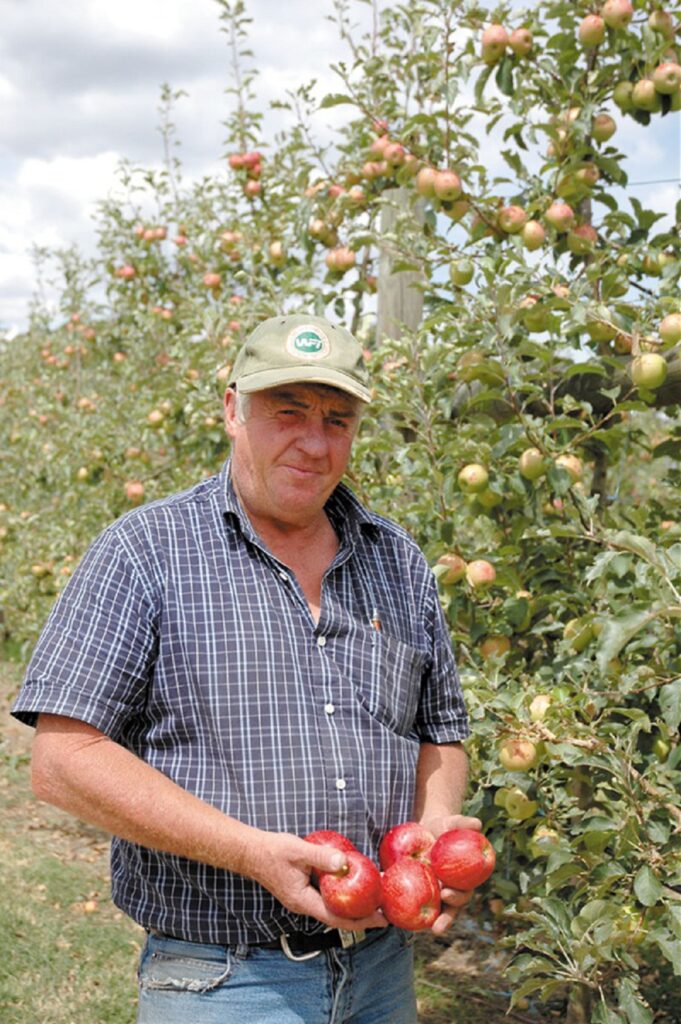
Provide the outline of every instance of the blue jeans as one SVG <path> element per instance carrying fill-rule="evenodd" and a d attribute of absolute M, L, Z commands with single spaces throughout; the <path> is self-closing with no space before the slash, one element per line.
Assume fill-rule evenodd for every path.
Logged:
<path fill-rule="evenodd" d="M 348 949 L 331 949 L 305 961 L 293 962 L 281 951 L 248 946 L 229 947 L 192 943 L 150 934 L 140 959 L 138 1024 L 417 1024 L 416 1005 L 413 983 L 413 935 L 391 927 L 370 933 L 364 941 Z"/>

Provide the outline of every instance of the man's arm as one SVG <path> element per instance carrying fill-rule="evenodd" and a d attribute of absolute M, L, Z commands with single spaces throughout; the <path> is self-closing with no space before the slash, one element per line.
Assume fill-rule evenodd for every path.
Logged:
<path fill-rule="evenodd" d="M 417 764 L 414 817 L 432 832 L 436 837 L 448 830 L 458 828 L 481 829 L 480 819 L 460 815 L 466 790 L 468 774 L 468 758 L 461 743 L 443 744 L 422 743 Z M 433 931 L 437 934 L 443 934 L 450 926 L 460 910 L 470 900 L 470 894 L 446 888 L 442 892 L 442 898 L 447 907 L 433 925 Z"/>
<path fill-rule="evenodd" d="M 311 844 L 293 835 L 261 831 L 228 816 L 187 791 L 97 729 L 81 721 L 54 715 L 39 715 L 32 755 L 32 783 L 35 796 L 113 834 L 150 848 L 196 860 L 252 878 L 264 886 L 291 911 L 316 918 L 333 928 L 356 929 L 385 925 L 385 919 L 378 913 L 358 922 L 336 917 L 328 913 L 318 892 L 310 884 L 310 869 L 338 870 L 338 851 Z"/>

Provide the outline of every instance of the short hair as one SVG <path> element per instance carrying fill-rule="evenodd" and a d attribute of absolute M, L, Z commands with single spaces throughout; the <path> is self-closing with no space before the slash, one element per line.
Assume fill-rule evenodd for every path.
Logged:
<path fill-rule="evenodd" d="M 239 391 L 235 386 L 235 416 L 240 423 L 245 423 L 249 413 L 250 399 L 250 395 Z"/>

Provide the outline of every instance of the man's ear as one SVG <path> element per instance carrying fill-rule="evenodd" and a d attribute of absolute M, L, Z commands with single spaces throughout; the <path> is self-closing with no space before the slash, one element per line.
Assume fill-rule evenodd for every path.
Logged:
<path fill-rule="evenodd" d="M 236 430 L 237 421 L 236 412 L 236 391 L 232 388 L 228 388 L 225 392 L 223 404 L 224 412 L 224 424 L 226 433 L 230 438 L 234 438 Z"/>

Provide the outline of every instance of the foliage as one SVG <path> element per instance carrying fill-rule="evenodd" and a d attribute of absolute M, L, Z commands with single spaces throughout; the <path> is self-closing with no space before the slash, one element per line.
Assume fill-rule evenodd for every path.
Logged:
<path fill-rule="evenodd" d="M 161 95 L 165 169 L 121 168 L 123 196 L 99 206 L 99 256 L 89 265 L 72 251 L 53 256 L 63 284 L 55 317 L 36 299 L 29 331 L 2 350 L 3 459 L 0 468 L 6 495 L 0 527 L 6 576 L 1 597 L 8 640 L 26 650 L 53 599 L 96 529 L 141 498 L 127 485 L 141 482 L 148 500 L 214 471 L 225 454 L 218 404 L 235 347 L 255 322 L 282 309 L 325 311 L 347 322 L 364 342 L 376 396 L 358 443 L 351 480 L 363 498 L 410 528 L 434 565 L 458 654 L 473 724 L 471 812 L 481 815 L 501 865 L 485 890 L 507 924 L 514 998 L 565 999 L 567 1020 L 630 1024 L 651 1021 L 650 990 L 641 988 L 641 967 L 678 972 L 681 961 L 681 808 L 681 624 L 680 428 L 674 418 L 681 393 L 678 345 L 660 325 L 679 311 L 680 211 L 674 224 L 627 193 L 626 157 L 612 137 L 597 142 L 596 116 L 675 124 L 681 93 L 655 95 L 651 111 L 631 105 L 628 89 L 668 58 L 673 38 L 653 27 L 657 3 L 638 0 L 628 28 L 607 28 L 602 44 L 584 47 L 578 30 L 591 5 L 556 0 L 527 10 L 434 0 L 384 8 L 366 38 L 352 28 L 350 4 L 336 0 L 336 20 L 352 59 L 336 67 L 340 90 L 320 100 L 311 84 L 279 101 L 292 124 L 268 145 L 256 104 L 244 6 L 218 0 L 233 64 L 225 175 L 185 185 L 174 150 L 171 89 Z M 393 275 L 408 270 L 416 281 L 423 315 L 388 334 L 375 330 L 378 265 L 379 314 Z M 480 36 L 490 22 L 531 30 L 530 54 L 481 55 Z M 448 581 L 445 554 L 492 563 L 497 577 L 488 587 Z M 643 354 L 662 354 L 668 377 L 658 388 L 633 385 L 631 363 Z M 336 106 L 349 113 L 330 146 L 314 139 L 313 112 Z M 423 169 L 453 169 L 462 182 L 459 197 L 439 198 L 424 185 Z M 511 206 L 543 229 L 541 245 L 530 246 L 523 231 L 507 230 L 501 211 Z M 535 754 L 525 769 L 504 767 L 498 752 L 509 740 L 529 741 Z M 490 483 L 476 494 L 462 491 L 458 471 L 470 462 L 486 467 Z M 569 204 L 573 217 L 569 230 L 551 221 L 554 203 Z M 453 284 L 449 268 L 466 259 L 471 283 Z M 537 473 L 524 472 L 521 455 L 537 449 Z M 490 655 L 486 639 L 507 638 Z"/>

